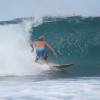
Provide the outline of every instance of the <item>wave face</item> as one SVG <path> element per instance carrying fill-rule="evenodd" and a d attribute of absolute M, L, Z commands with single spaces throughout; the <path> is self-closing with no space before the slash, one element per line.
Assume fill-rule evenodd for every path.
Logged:
<path fill-rule="evenodd" d="M 77 68 L 73 68 L 77 74 L 77 71 L 80 72 L 79 74 L 86 72 L 85 74 L 92 73 L 96 74 L 99 73 L 98 68 L 100 71 L 100 62 L 99 64 L 100 56 L 100 17 L 90 17 L 86 18 L 79 16 L 74 16 L 70 17 L 61 17 L 63 18 L 57 17 L 47 17 L 43 18 L 43 23 L 40 25 L 36 27 L 33 27 L 32 37 L 31 37 L 33 40 L 40 36 L 40 35 L 44 35 L 46 39 L 55 49 L 59 55 L 58 61 L 54 60 L 53 56 L 50 57 L 50 60 L 53 60 L 54 62 L 61 63 L 73 63 L 78 66 L 75 67 Z M 71 72 L 73 73 L 72 69 Z"/>
<path fill-rule="evenodd" d="M 35 54 L 30 53 L 31 49 L 29 43 L 30 39 L 34 40 L 39 37 L 39 36 L 44 35 L 46 39 L 54 48 L 57 52 L 59 56 L 59 57 L 56 61 L 50 51 L 49 54 L 49 60 L 55 63 L 72 63 L 75 65 L 74 66 L 70 68 L 68 73 L 81 75 L 81 74 L 85 75 L 89 74 L 90 75 L 96 75 L 100 74 L 100 62 L 99 64 L 100 56 L 100 17 L 90 17 L 86 18 L 78 16 L 75 16 L 71 17 L 46 17 L 38 19 L 30 18 L 25 18 L 17 19 L 10 21 L 4 21 L 0 22 L 0 75 L 30 75 L 36 73 L 38 73 L 40 68 L 39 66 L 33 63 L 33 59 L 35 58 Z"/>

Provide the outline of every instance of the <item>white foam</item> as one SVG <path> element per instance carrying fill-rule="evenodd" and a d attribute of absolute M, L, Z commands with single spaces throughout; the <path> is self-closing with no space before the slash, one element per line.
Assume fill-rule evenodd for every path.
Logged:
<path fill-rule="evenodd" d="M 23 19 L 23 22 L 22 22 L 18 24 L 12 24 L 0 25 L 0 75 L 30 75 L 37 74 L 39 72 L 39 68 L 37 68 L 37 66 L 41 68 L 40 72 L 43 67 L 42 68 L 40 67 L 41 65 L 39 65 L 38 65 L 33 62 L 35 58 L 35 54 L 33 54 L 31 53 L 31 49 L 29 45 L 30 33 L 31 30 L 34 25 L 39 25 L 39 21 L 35 20 L 31 18 L 32 19 L 28 20 Z M 45 67 L 47 65 L 42 65 L 43 66 Z M 41 21 L 40 22 L 41 24 Z"/>
<path fill-rule="evenodd" d="M 3 100 L 8 100 L 7 98 L 15 100 L 33 100 L 37 99 L 41 100 L 39 99 L 48 100 L 99 100 L 100 98 L 100 83 L 99 85 L 100 81 L 100 78 L 96 79 L 91 79 L 89 78 L 85 79 L 81 79 L 75 78 L 77 79 L 65 79 L 44 81 L 34 82 L 30 81 L 32 82 L 20 82 L 14 83 L 10 82 L 9 84 L 6 82 L 2 84 L 1 82 L 0 85 L 0 99 Z"/>

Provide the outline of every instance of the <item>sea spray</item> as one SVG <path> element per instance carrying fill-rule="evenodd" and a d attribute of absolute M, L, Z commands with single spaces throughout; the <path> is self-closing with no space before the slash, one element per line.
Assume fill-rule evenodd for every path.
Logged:
<path fill-rule="evenodd" d="M 35 18 L 29 18 L 25 19 L 21 19 L 21 22 L 16 23 L 12 23 L 16 20 L 12 21 L 8 21 L 10 22 L 5 24 L 4 25 L 0 24 L 0 75 L 4 75 L 2 76 L 9 75 L 33 75 L 39 73 L 41 71 L 41 67 L 38 66 L 40 66 L 39 64 L 35 64 L 34 61 L 35 57 L 35 53 L 31 53 L 31 49 L 29 43 L 30 38 L 31 34 L 31 30 L 34 25 L 39 24 L 36 20 L 33 19 Z"/>

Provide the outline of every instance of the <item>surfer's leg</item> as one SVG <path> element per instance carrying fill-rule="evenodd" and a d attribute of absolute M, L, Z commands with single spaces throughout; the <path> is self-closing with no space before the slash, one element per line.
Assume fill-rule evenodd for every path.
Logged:
<path fill-rule="evenodd" d="M 48 65 L 48 57 L 47 58 L 46 56 L 45 61 Z"/>
<path fill-rule="evenodd" d="M 41 53 L 37 48 L 36 50 L 36 57 L 35 61 L 37 64 L 40 57 Z"/>
<path fill-rule="evenodd" d="M 48 55 L 46 51 L 44 51 L 44 56 L 43 57 L 46 63 L 48 64 Z"/>

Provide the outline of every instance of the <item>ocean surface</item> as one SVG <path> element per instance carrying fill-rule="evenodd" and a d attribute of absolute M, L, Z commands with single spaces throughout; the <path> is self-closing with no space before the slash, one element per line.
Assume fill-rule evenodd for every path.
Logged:
<path fill-rule="evenodd" d="M 100 17 L 83 17 L 81 16 L 59 17 L 45 16 L 47 17 L 37 18 L 33 17 L 29 18 L 18 18 L 13 20 L 7 21 L 0 21 L 0 100 L 100 100 Z M 52 46 L 58 54 L 58 59 L 55 59 L 52 53 L 48 50 L 49 58 L 49 62 L 58 64 L 58 63 L 62 64 L 63 63 L 71 63 L 74 65 L 70 67 L 62 70 L 53 69 L 51 68 L 47 65 L 42 63 L 43 64 L 36 64 L 34 61 L 36 54 L 31 52 L 30 42 L 35 40 L 40 36 L 44 36 L 46 41 L 52 45 Z"/>

